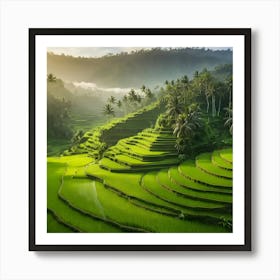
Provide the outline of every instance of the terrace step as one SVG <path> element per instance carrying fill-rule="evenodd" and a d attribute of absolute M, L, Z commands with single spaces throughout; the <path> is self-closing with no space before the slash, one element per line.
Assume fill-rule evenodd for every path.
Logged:
<path fill-rule="evenodd" d="M 196 157 L 196 166 L 201 170 L 211 175 L 215 175 L 215 176 L 227 179 L 232 179 L 232 171 L 230 170 L 223 169 L 213 164 L 211 160 L 211 155 L 213 155 L 209 153 L 205 153 Z"/>
<path fill-rule="evenodd" d="M 213 175 L 207 174 L 196 167 L 195 164 L 190 161 L 185 161 L 185 162 L 179 165 L 178 169 L 181 174 L 187 178 L 195 182 L 198 182 L 207 186 L 225 188 L 232 188 L 232 180 L 218 177 Z"/>
<path fill-rule="evenodd" d="M 212 154 L 212 158 L 211 156 L 212 162 L 213 164 L 221 168 L 228 170 L 232 170 L 233 166 L 231 165 L 233 164 L 227 161 L 222 158 L 221 157 L 219 152 L 218 151 L 214 151 Z"/>
<path fill-rule="evenodd" d="M 225 150 L 221 150 L 219 154 L 221 155 L 219 156 L 227 162 L 232 164 L 232 149 L 223 149 Z"/>
<path fill-rule="evenodd" d="M 224 193 L 204 192 L 198 191 L 193 189 L 184 187 L 177 183 L 171 180 L 168 175 L 168 170 L 160 170 L 157 174 L 157 182 L 162 186 L 170 191 L 175 193 L 178 195 L 184 196 L 190 198 L 199 200 L 208 201 L 227 203 L 232 203 L 232 195 L 229 193 Z"/>
<path fill-rule="evenodd" d="M 119 145 L 115 146 L 115 147 L 108 150 L 105 154 L 106 157 L 106 155 L 123 154 L 130 156 L 130 157 L 138 159 L 144 161 L 150 161 L 159 160 L 177 157 L 177 153 L 171 153 L 167 151 L 151 151 L 144 148 L 123 143 L 119 143 Z"/>
<path fill-rule="evenodd" d="M 167 159 L 156 161 L 144 162 L 135 158 L 130 157 L 126 155 L 120 154 L 122 155 L 117 155 L 112 159 L 121 164 L 123 164 L 132 167 L 150 167 L 156 168 L 158 169 L 163 167 L 161 166 L 169 166 L 174 165 L 179 163 L 178 159 L 177 158 L 173 159 Z"/>
<path fill-rule="evenodd" d="M 150 150 L 152 151 L 161 150 L 165 150 L 176 151 L 175 146 L 175 142 L 173 143 L 150 143 L 146 141 L 138 139 L 132 139 L 128 142 L 134 145 L 145 147 Z"/>
<path fill-rule="evenodd" d="M 116 172 L 125 172 L 130 170 L 130 167 L 123 165 L 112 160 L 110 158 L 104 157 L 99 161 L 99 165 L 100 167 L 109 171 Z"/>
<path fill-rule="evenodd" d="M 188 209 L 194 209 L 198 211 L 202 210 L 207 210 L 207 211 L 223 209 L 223 211 L 226 207 L 227 206 L 223 203 L 213 202 L 208 202 L 200 200 L 185 197 L 179 196 L 162 187 L 157 181 L 156 178 L 156 172 L 150 172 L 146 174 L 145 174 L 142 179 L 141 184 L 145 189 L 157 197 L 172 204 L 187 208 Z"/>
<path fill-rule="evenodd" d="M 178 184 L 183 187 L 189 189 L 205 193 L 228 194 L 232 194 L 232 190 L 229 188 L 223 188 L 212 186 L 208 186 L 199 182 L 194 181 L 186 177 L 180 173 L 177 166 L 169 168 L 168 173 L 169 179 L 174 183 Z"/>

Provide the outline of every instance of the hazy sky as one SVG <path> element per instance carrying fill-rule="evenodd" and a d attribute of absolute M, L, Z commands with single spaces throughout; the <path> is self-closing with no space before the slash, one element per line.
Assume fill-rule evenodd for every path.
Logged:
<path fill-rule="evenodd" d="M 124 52 L 130 52 L 136 50 L 145 49 L 149 49 L 151 48 L 133 47 L 79 47 L 81 48 L 77 47 L 70 48 L 72 47 L 50 47 L 49 49 L 48 47 L 48 52 L 52 52 L 56 54 L 60 54 L 64 53 L 66 55 L 78 56 L 87 57 L 100 57 L 106 55 L 110 53 L 114 54 Z"/>
<path fill-rule="evenodd" d="M 56 54 L 60 54 L 64 53 L 65 55 L 69 55 L 77 57 L 79 56 L 84 57 L 100 57 L 109 54 L 109 53 L 114 54 L 124 52 L 130 52 L 135 50 L 146 49 L 152 49 L 148 47 L 147 48 L 139 47 L 49 47 L 47 52 L 52 52 Z M 229 49 L 227 48 L 222 48 L 216 47 L 218 48 L 210 48 L 214 50 Z"/>

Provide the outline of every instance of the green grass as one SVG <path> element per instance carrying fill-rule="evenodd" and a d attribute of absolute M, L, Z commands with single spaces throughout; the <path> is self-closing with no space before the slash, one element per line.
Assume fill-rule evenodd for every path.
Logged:
<path fill-rule="evenodd" d="M 166 159 L 154 161 L 143 161 L 135 158 L 129 157 L 131 156 L 120 154 L 122 155 L 116 155 L 115 158 L 119 163 L 123 163 L 132 167 L 135 167 L 140 166 L 138 167 L 145 166 L 154 166 L 158 168 L 159 167 L 163 165 L 173 165 L 179 162 L 177 158 Z"/>
<path fill-rule="evenodd" d="M 172 181 L 176 183 L 189 189 L 193 189 L 194 190 L 203 192 L 208 193 L 232 193 L 232 190 L 229 188 L 223 188 L 212 186 L 208 186 L 204 184 L 199 183 L 198 181 L 194 181 L 186 177 L 180 172 L 179 171 L 177 166 L 173 167 L 171 167 L 168 171 L 169 176 L 171 180 Z"/>
<path fill-rule="evenodd" d="M 202 170 L 210 174 L 215 175 L 219 177 L 222 177 L 232 179 L 232 171 L 230 170 L 226 170 L 216 166 L 212 163 L 211 158 L 212 154 L 208 153 L 204 153 L 196 157 L 196 166 Z"/>
<path fill-rule="evenodd" d="M 218 177 L 204 172 L 197 168 L 193 162 L 191 161 L 185 161 L 185 162 L 179 165 L 178 169 L 181 174 L 186 177 L 198 182 L 211 186 L 230 188 L 232 187 L 232 180 L 221 178 Z"/>
<path fill-rule="evenodd" d="M 111 160 L 108 158 L 105 157 L 103 158 L 99 161 L 99 164 L 100 166 L 105 168 L 111 171 L 116 171 L 114 172 L 120 171 L 124 171 L 124 172 L 129 170 L 130 168 L 130 167 L 123 165 Z"/>
<path fill-rule="evenodd" d="M 48 212 L 47 215 L 47 232 L 50 233 L 70 233 L 75 232 L 74 230 L 62 223 L 58 221 L 52 213 Z"/>
<path fill-rule="evenodd" d="M 91 155 L 93 157 L 98 157 L 96 152 L 103 143 L 109 146 L 115 145 L 120 139 L 131 136 L 147 127 L 155 123 L 158 115 L 162 109 L 158 102 L 156 102 L 136 111 L 138 112 L 131 113 L 121 118 L 115 118 L 103 125 L 90 130 L 85 133 L 83 137 L 83 145 L 78 144 L 74 145 L 64 153 L 65 155 L 86 153 Z"/>
<path fill-rule="evenodd" d="M 157 156 L 155 157 L 161 156 L 170 155 L 176 156 L 176 154 L 175 153 L 171 153 L 167 151 L 152 151 L 150 150 L 146 147 L 141 147 L 125 143 L 125 141 L 121 140 L 121 142 L 115 147 L 118 147 L 119 151 L 122 152 L 130 154 L 134 154 L 140 156 L 148 157 L 152 157 Z"/>
<path fill-rule="evenodd" d="M 62 182 L 62 175 L 63 177 L 67 167 L 67 157 L 57 158 L 58 162 L 55 158 L 48 158 L 47 183 L 48 183 L 47 200 L 47 205 L 48 209 L 64 223 L 78 231 L 85 232 L 119 232 L 120 230 L 112 226 L 100 221 L 94 219 L 75 210 L 68 205 L 63 202 L 58 196 L 58 192 Z M 75 162 L 81 162 L 85 160 L 83 157 L 80 161 L 76 157 L 74 161 Z M 73 161 L 71 166 L 73 167 Z"/>
<path fill-rule="evenodd" d="M 205 224 L 193 221 L 182 220 L 176 219 L 150 211 L 134 205 L 124 198 L 121 197 L 106 189 L 102 183 L 90 180 L 84 183 L 82 187 L 80 187 L 80 182 L 75 181 L 75 179 L 70 179 L 65 181 L 60 190 L 60 194 L 72 205 L 77 208 L 88 213 L 99 216 L 104 219 L 108 219 L 117 223 L 128 226 L 133 230 L 141 230 L 151 232 L 219 232 L 224 229 L 217 226 Z M 78 186 L 79 190 L 77 193 L 77 187 Z"/>
<path fill-rule="evenodd" d="M 158 183 L 156 178 L 157 174 L 156 172 L 150 172 L 146 174 L 143 177 L 141 182 L 143 187 L 148 190 L 156 196 L 164 200 L 176 205 L 191 209 L 199 209 L 204 210 L 219 209 L 224 208 L 225 205 L 221 203 L 213 202 L 208 202 L 185 197 L 179 196 L 169 191 L 165 188 L 164 188 Z"/>
<path fill-rule="evenodd" d="M 212 154 L 212 163 L 217 166 L 225 169 L 232 170 L 232 163 L 229 162 L 221 158 L 220 153 L 219 151 L 214 151 Z"/>
<path fill-rule="evenodd" d="M 183 196 L 189 197 L 195 199 L 210 201 L 217 202 L 228 203 L 232 203 L 232 198 L 231 194 L 208 192 L 197 191 L 193 189 L 184 187 L 182 185 L 178 184 L 170 179 L 168 175 L 168 170 L 160 170 L 157 174 L 157 179 L 158 183 L 171 191 L 172 191 Z M 183 179 L 185 182 L 184 178 Z"/>
<path fill-rule="evenodd" d="M 233 161 L 232 153 L 232 149 L 225 149 L 220 151 L 220 156 L 225 160 L 230 163 L 234 162 Z"/>
<path fill-rule="evenodd" d="M 63 230 L 64 225 L 68 225 L 68 230 L 87 232 L 225 232 L 229 231 L 218 223 L 223 216 L 231 220 L 232 187 L 232 171 L 225 167 L 231 164 L 221 156 L 230 157 L 231 149 L 226 149 L 209 154 L 200 154 L 195 161 L 186 161 L 178 165 L 178 157 L 166 148 L 174 143 L 167 131 L 163 137 L 161 132 L 150 129 L 132 137 L 122 140 L 105 152 L 105 156 L 97 163 L 86 154 L 74 155 L 48 158 L 48 208 L 53 214 L 53 219 L 49 218 L 49 232 L 54 231 L 56 226 L 58 231 Z M 94 147 L 97 135 L 101 131 L 89 132 L 84 135 L 92 140 L 80 145 L 79 149 L 84 149 L 86 145 Z M 150 142 L 150 147 L 141 144 L 140 142 Z M 219 165 L 214 161 L 217 157 Z M 220 166 L 222 161 L 225 166 Z M 165 136 L 167 140 L 162 140 Z"/>
<path fill-rule="evenodd" d="M 200 218 L 201 216 L 208 217 L 213 217 L 218 218 L 222 215 L 220 214 L 205 212 L 197 212 L 178 205 L 175 205 L 169 202 L 163 200 L 155 196 L 140 186 L 140 182 L 143 175 L 142 173 L 128 173 L 124 174 L 114 173 L 101 169 L 98 165 L 91 165 L 87 167 L 87 174 L 96 178 L 111 188 L 115 191 L 121 196 L 126 197 L 132 203 L 151 210 L 164 213 L 168 215 L 173 215 L 177 216 L 182 213 L 187 216 L 197 217 Z M 229 216 L 226 212 L 223 216 Z"/>
<path fill-rule="evenodd" d="M 67 166 L 75 168 L 76 167 L 81 167 L 86 165 L 92 162 L 93 161 L 92 158 L 91 158 L 86 155 L 74 155 L 70 156 L 52 157 L 48 157 L 47 161 L 49 162 L 47 163 L 60 163 L 67 164 Z"/>
<path fill-rule="evenodd" d="M 98 165 L 94 164 L 96 165 L 91 165 L 87 167 L 86 172 L 90 176 L 92 176 L 100 180 L 105 184 L 117 190 L 127 197 L 134 198 L 146 203 L 151 204 L 160 208 L 171 207 L 170 203 L 165 202 L 157 198 L 144 190 L 140 185 L 140 181 L 144 173 L 125 173 L 123 174 L 110 172 L 106 170 L 101 169 Z"/>

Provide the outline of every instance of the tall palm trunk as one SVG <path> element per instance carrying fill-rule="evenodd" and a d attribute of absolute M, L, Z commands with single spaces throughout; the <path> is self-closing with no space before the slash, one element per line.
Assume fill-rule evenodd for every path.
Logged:
<path fill-rule="evenodd" d="M 206 111 L 208 115 L 209 109 L 209 98 L 207 94 L 206 96 L 207 110 Z"/>
<path fill-rule="evenodd" d="M 229 93 L 229 108 L 231 108 L 232 103 L 231 105 L 231 100 L 232 98 L 231 97 L 232 93 L 230 88 Z"/>
<path fill-rule="evenodd" d="M 219 116 L 220 115 L 221 105 L 221 96 L 219 96 L 219 100 L 218 111 L 217 115 Z"/>
<path fill-rule="evenodd" d="M 216 115 L 216 107 L 215 100 L 215 96 L 216 95 L 212 94 L 212 117 L 215 117 Z"/>

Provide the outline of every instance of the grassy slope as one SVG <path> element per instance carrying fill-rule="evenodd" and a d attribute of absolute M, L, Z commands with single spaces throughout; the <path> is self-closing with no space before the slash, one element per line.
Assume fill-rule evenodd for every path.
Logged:
<path fill-rule="evenodd" d="M 211 158 L 212 154 L 210 153 L 205 153 L 196 157 L 196 166 L 205 172 L 210 174 L 215 175 L 219 177 L 223 177 L 228 179 L 232 179 L 232 170 L 227 170 L 223 169 L 218 166 L 214 165 Z"/>
<path fill-rule="evenodd" d="M 224 169 L 231 170 L 232 170 L 232 163 L 229 162 L 225 160 L 220 156 L 220 152 L 218 151 L 214 151 L 212 155 L 212 163 L 217 166 Z"/>
<path fill-rule="evenodd" d="M 112 173 L 101 169 L 96 165 L 87 165 L 92 160 L 85 156 L 67 156 L 69 157 L 49 158 L 48 169 L 49 180 L 48 181 L 48 206 L 55 214 L 59 213 L 59 218 L 66 223 L 78 230 L 88 232 L 114 232 L 130 230 L 135 231 L 168 232 L 219 232 L 227 230 L 217 225 L 212 225 L 193 220 L 192 218 L 195 213 L 186 210 L 184 216 L 186 220 L 170 217 L 157 213 L 161 209 L 169 215 L 171 214 L 179 216 L 178 213 L 183 213 L 182 209 L 186 208 L 183 203 L 192 201 L 194 207 L 204 205 L 214 207 L 216 204 L 212 202 L 198 202 L 183 198 L 179 199 L 175 201 L 176 196 L 172 195 L 166 196 L 167 202 L 145 191 L 139 184 L 143 174 L 122 174 Z M 138 199 L 143 202 L 138 204 L 128 198 L 121 195 L 107 188 L 101 183 L 90 179 L 86 179 L 83 166 L 88 174 L 91 172 L 97 177 L 102 178 L 106 184 L 113 186 L 124 194 Z M 82 213 L 83 212 L 95 216 L 111 223 L 111 225 L 102 222 L 92 218 Z M 57 192 L 72 206 L 70 207 L 57 197 Z M 63 184 L 61 184 L 61 176 L 64 174 Z M 215 214 L 211 217 L 218 217 L 222 214 Z M 154 188 L 156 184 L 148 184 Z M 120 223 L 120 229 L 116 226 Z M 165 190 L 165 195 L 169 192 Z M 186 218 L 189 214 L 190 219 Z"/>
<path fill-rule="evenodd" d="M 61 188 L 60 193 L 67 200 L 75 207 L 84 211 L 100 217 L 106 220 L 110 220 L 123 225 L 130 227 L 135 231 L 140 230 L 151 232 L 220 232 L 221 228 L 214 225 L 205 224 L 194 221 L 176 219 L 150 211 L 141 207 L 138 207 L 131 203 L 128 199 L 124 198 L 105 188 L 103 184 L 97 181 L 89 180 L 85 179 L 83 183 L 74 179 L 67 179 Z"/>
<path fill-rule="evenodd" d="M 198 200 L 191 198 L 179 196 L 162 187 L 157 181 L 156 178 L 157 173 L 155 172 L 150 172 L 146 174 L 145 174 L 143 178 L 142 179 L 142 185 L 156 196 L 161 198 L 163 200 L 167 201 L 176 205 L 179 205 L 186 208 L 194 209 L 202 209 L 206 210 L 219 209 L 225 207 L 222 203 Z"/>
<path fill-rule="evenodd" d="M 89 160 L 84 157 L 72 157 L 50 158 L 48 160 L 48 186 L 47 197 L 48 209 L 53 213 L 64 223 L 72 227 L 78 231 L 87 232 L 102 232 L 106 231 L 113 232 L 118 232 L 120 231 L 116 228 L 94 219 L 77 211 L 70 207 L 61 200 L 58 196 L 58 192 L 62 182 L 62 177 L 66 170 L 67 164 L 73 167 L 76 163 L 76 165 L 82 165 L 86 164 Z"/>
<path fill-rule="evenodd" d="M 48 212 L 47 215 L 47 232 L 50 233 L 70 233 L 75 232 L 74 230 L 62 223 L 58 221 L 52 213 Z"/>
<path fill-rule="evenodd" d="M 146 189 L 141 186 L 141 180 L 144 173 L 126 173 L 122 174 L 118 173 L 113 173 L 106 170 L 102 169 L 96 164 L 87 167 L 86 172 L 90 177 L 100 180 L 107 186 L 111 188 L 115 191 L 121 196 L 128 198 L 133 203 L 141 206 L 147 208 L 160 212 L 164 211 L 166 214 L 178 216 L 182 213 L 187 216 L 206 217 L 213 217 L 217 218 L 222 215 L 214 212 L 196 211 L 193 210 L 177 204 L 175 205 L 171 202 L 167 200 L 163 200 L 160 198 L 154 195 Z"/>
<path fill-rule="evenodd" d="M 59 214 L 58 219 L 78 231 L 93 232 L 143 231 L 154 232 L 222 232 L 228 230 L 218 225 L 220 217 L 231 218 L 230 207 L 232 201 L 232 170 L 230 170 L 230 164 L 231 149 L 226 149 L 214 154 L 203 154 L 197 157 L 196 162 L 186 161 L 178 166 L 145 174 L 141 170 L 145 167 L 159 169 L 160 166 L 177 164 L 177 158 L 164 151 L 174 145 L 174 138 L 165 132 L 153 131 L 144 131 L 135 136 L 122 140 L 105 153 L 105 157 L 97 164 L 92 164 L 92 159 L 86 155 L 79 155 L 48 159 L 48 207 L 55 215 Z M 120 170 L 124 173 L 109 172 L 109 170 Z M 89 140 L 93 134 L 88 132 Z M 125 173 L 127 169 L 132 173 Z"/>
<path fill-rule="evenodd" d="M 160 185 L 175 193 L 180 194 L 187 197 L 208 201 L 227 203 L 231 203 L 232 202 L 232 198 L 231 194 L 223 193 L 208 192 L 198 191 L 195 190 L 181 185 L 171 180 L 169 176 L 168 175 L 168 170 L 162 170 L 158 172 L 157 176 L 157 180 Z"/>
<path fill-rule="evenodd" d="M 100 127 L 87 131 L 84 135 L 81 143 L 73 145 L 69 150 L 65 152 L 66 155 L 73 154 L 78 154 L 87 153 L 93 156 L 98 157 L 98 153 L 97 151 L 103 143 L 109 146 L 115 145 L 122 138 L 131 136 L 142 130 L 147 127 L 153 126 L 156 120 L 158 115 L 162 109 L 157 102 L 155 102 L 137 111 L 138 112 L 131 113 L 121 118 L 117 118 L 113 119 L 106 124 Z"/>
<path fill-rule="evenodd" d="M 171 167 L 168 171 L 169 176 L 172 182 L 176 183 L 186 188 L 207 193 L 212 193 L 210 192 L 217 193 L 232 193 L 232 190 L 229 188 L 222 188 L 215 186 L 208 186 L 199 182 L 200 181 L 194 181 L 183 175 L 183 173 L 179 171 L 177 166 L 173 167 Z"/>
<path fill-rule="evenodd" d="M 86 131 L 90 129 L 92 130 L 93 129 L 98 126 L 102 125 L 107 121 L 104 119 L 98 118 L 97 119 L 95 115 L 85 114 L 79 114 L 75 113 L 71 118 L 72 128 L 73 126 L 73 131 L 81 130 Z M 71 142 L 70 139 L 48 139 L 47 149 L 47 153 L 49 157 L 53 156 L 57 156 L 67 149 L 71 146 Z"/>
<path fill-rule="evenodd" d="M 220 154 L 221 158 L 222 158 L 228 162 L 231 163 L 233 162 L 232 151 L 232 149 L 225 149 L 221 151 L 220 150 Z"/>
<path fill-rule="evenodd" d="M 194 163 L 190 161 L 187 161 L 179 165 L 179 171 L 186 177 L 192 179 L 190 180 L 198 181 L 207 185 L 220 187 L 227 188 L 231 188 L 232 186 L 232 180 L 228 179 L 221 178 L 214 175 L 208 174 L 202 171 L 196 167 Z"/>

